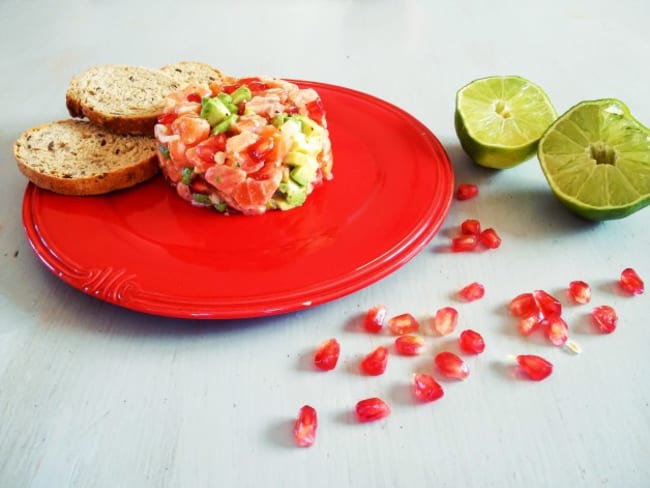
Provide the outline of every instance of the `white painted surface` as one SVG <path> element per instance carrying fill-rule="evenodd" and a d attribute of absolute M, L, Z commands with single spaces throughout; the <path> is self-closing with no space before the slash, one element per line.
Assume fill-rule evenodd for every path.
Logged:
<path fill-rule="evenodd" d="M 561 113 L 583 98 L 620 97 L 639 119 L 650 125 L 648 3 L 644 1 L 499 2 L 353 1 L 125 2 L 60 1 L 51 3 L 4 0 L 0 3 L 0 159 L 0 487 L 350 486 L 389 487 L 650 486 L 649 294 L 623 298 L 613 285 L 623 267 L 632 266 L 650 283 L 648 209 L 624 220 L 593 225 L 569 215 L 551 195 L 536 160 L 507 172 L 480 170 L 460 151 L 453 127 L 454 91 L 472 79 L 493 74 L 520 74 L 543 86 Z M 28 127 L 65 116 L 64 95 L 70 76 L 89 66 L 107 62 L 157 66 L 185 59 L 203 60 L 235 75 L 261 74 L 329 82 L 371 93 L 404 108 L 425 123 L 443 142 L 454 164 L 457 180 L 479 183 L 480 198 L 453 206 L 442 230 L 425 250 L 403 268 L 373 286 L 332 303 L 286 316 L 244 321 L 184 321 L 147 316 L 107 305 L 68 287 L 39 264 L 24 238 L 20 211 L 25 181 L 16 169 L 11 153 L 12 142 Z M 485 334 L 487 351 L 468 361 L 473 372 L 465 383 L 443 382 L 447 395 L 435 404 L 414 405 L 408 386 L 413 370 L 432 370 L 432 352 L 450 346 L 451 339 L 427 337 L 428 351 L 417 359 L 391 357 L 386 375 L 370 379 L 357 374 L 358 359 L 376 345 L 392 340 L 353 331 L 349 324 L 360 312 L 381 301 L 395 314 L 407 311 L 424 318 L 445 304 L 459 307 L 462 327 L 472 327 Z M 562 297 L 573 336 L 585 350 L 579 357 L 518 336 L 504 306 L 516 293 L 541 287 Z M 505 241 L 497 251 L 473 254 L 439 253 L 458 224 L 470 216 L 497 228 Z M 620 327 L 609 337 L 593 333 L 587 315 L 592 306 L 569 306 L 562 291 L 572 279 L 585 279 L 594 286 L 593 304 L 611 303 L 620 314 Z M 541 353 L 556 363 L 555 375 L 540 384 L 511 378 L 505 362 L 508 354 Z M 316 445 L 308 450 L 291 446 L 291 420 L 305 402 L 319 409 L 320 427 Z M 310 354 L 321 339 L 337 336 L 344 347 L 339 368 L 323 375 L 310 370 Z M 350 414 L 357 400 L 378 394 L 394 406 L 389 419 L 359 426 Z M 459 288 L 476 279 L 487 287 L 485 299 L 468 305 L 452 298 Z"/>

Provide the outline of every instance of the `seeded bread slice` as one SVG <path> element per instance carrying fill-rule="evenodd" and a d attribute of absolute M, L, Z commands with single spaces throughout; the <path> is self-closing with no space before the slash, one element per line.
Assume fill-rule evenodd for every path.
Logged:
<path fill-rule="evenodd" d="M 38 187 L 67 195 L 96 195 L 130 187 L 153 177 L 158 171 L 155 139 L 143 136 L 116 135 L 83 120 L 62 120 L 37 126 L 26 131 L 18 138 L 14 145 L 14 156 L 21 172 Z"/>
<path fill-rule="evenodd" d="M 66 105 L 71 116 L 80 118 L 85 117 L 94 124 L 118 134 L 153 135 L 153 128 L 164 106 L 165 99 L 170 93 L 179 89 L 178 83 L 170 76 L 162 70 L 136 66 L 106 64 L 95 66 L 72 78 L 66 93 Z"/>
<path fill-rule="evenodd" d="M 176 83 L 181 88 L 193 83 L 208 84 L 215 82 L 220 82 L 226 78 L 219 70 L 203 62 L 191 61 L 183 61 L 178 63 L 165 66 L 161 68 L 161 71 L 170 76 Z"/>

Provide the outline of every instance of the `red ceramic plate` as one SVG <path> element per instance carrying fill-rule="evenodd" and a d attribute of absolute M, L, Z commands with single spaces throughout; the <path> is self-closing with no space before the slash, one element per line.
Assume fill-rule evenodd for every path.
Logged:
<path fill-rule="evenodd" d="M 367 94 L 323 83 L 297 82 L 317 89 L 327 111 L 334 156 L 334 179 L 315 190 L 302 207 L 284 212 L 270 212 L 260 216 L 222 215 L 211 210 L 195 208 L 179 198 L 160 176 L 134 188 L 98 197 L 71 197 L 54 194 L 29 184 L 23 199 L 23 219 L 28 241 L 41 261 L 62 280 L 81 291 L 110 303 L 146 313 L 183 318 L 242 318 L 291 312 L 327 302 L 363 288 L 399 268 L 420 251 L 436 233 L 447 214 L 453 193 L 454 180 L 451 165 L 441 144 L 427 128 L 403 110 Z"/>

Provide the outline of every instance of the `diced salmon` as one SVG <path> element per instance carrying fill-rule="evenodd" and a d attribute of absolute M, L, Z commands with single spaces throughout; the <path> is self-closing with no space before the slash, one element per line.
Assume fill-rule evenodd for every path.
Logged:
<path fill-rule="evenodd" d="M 187 146 L 193 145 L 205 139 L 209 136 L 211 128 L 208 121 L 194 114 L 186 114 L 177 118 L 171 125 L 172 132 L 180 136 L 182 142 Z"/>
<path fill-rule="evenodd" d="M 282 173 L 278 167 L 268 178 L 260 180 L 248 178 L 237 186 L 232 196 L 242 213 L 249 214 L 260 214 L 265 212 L 267 203 L 276 191 L 280 183 Z"/>
<path fill-rule="evenodd" d="M 271 119 L 284 111 L 284 105 L 281 101 L 278 95 L 271 94 L 269 95 L 259 95 L 254 97 L 246 103 L 246 109 L 255 112 L 255 113 L 265 115 Z"/>

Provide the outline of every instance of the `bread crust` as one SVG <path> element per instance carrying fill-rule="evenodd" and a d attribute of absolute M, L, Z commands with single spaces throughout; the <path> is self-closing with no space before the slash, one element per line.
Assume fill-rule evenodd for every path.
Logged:
<path fill-rule="evenodd" d="M 141 158 L 125 165 L 85 176 L 81 175 L 70 175 L 62 176 L 38 169 L 42 161 L 39 152 L 48 150 L 41 147 L 29 147 L 28 142 L 31 136 L 41 131 L 53 128 L 68 130 L 96 130 L 88 122 L 68 120 L 45 123 L 27 130 L 16 141 L 13 148 L 13 152 L 19 171 L 38 187 L 60 194 L 78 196 L 99 195 L 131 187 L 150 179 L 158 173 L 159 169 L 158 160 L 155 150 L 155 139 L 151 139 L 151 151 L 145 151 Z M 84 149 L 80 142 L 79 147 L 72 148 L 82 153 Z M 144 137 L 137 140 L 145 144 L 150 143 Z M 125 142 L 129 140 L 130 136 L 118 136 L 116 138 L 123 138 Z"/>

